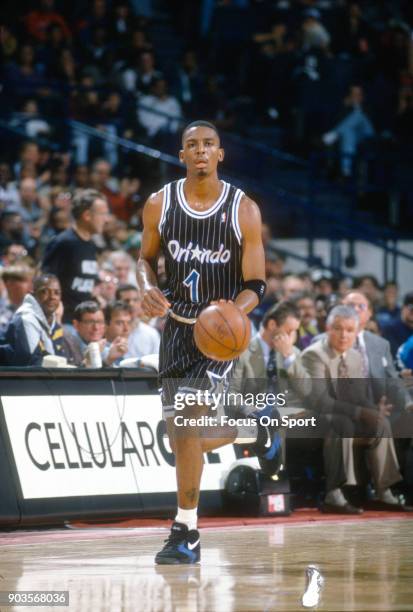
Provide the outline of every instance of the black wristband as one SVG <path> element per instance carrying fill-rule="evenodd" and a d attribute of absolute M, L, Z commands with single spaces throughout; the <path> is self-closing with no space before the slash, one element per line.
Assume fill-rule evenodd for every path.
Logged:
<path fill-rule="evenodd" d="M 266 282 L 261 279 L 250 279 L 252 280 L 244 281 L 243 286 L 243 290 L 247 289 L 252 291 L 256 293 L 258 298 L 260 304 L 264 297 L 265 292 L 266 288 Z"/>

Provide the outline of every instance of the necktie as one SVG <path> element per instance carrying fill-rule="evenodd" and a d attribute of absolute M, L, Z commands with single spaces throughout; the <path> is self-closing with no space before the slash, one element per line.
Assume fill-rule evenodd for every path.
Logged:
<path fill-rule="evenodd" d="M 355 346 L 356 349 L 359 353 L 362 359 L 362 368 L 363 378 L 367 378 L 369 374 L 369 371 L 367 355 L 365 347 L 361 343 L 359 338 L 358 337 Z"/>
<path fill-rule="evenodd" d="M 343 355 L 341 355 L 339 360 L 337 372 L 337 398 L 344 401 L 348 400 L 349 386 L 350 381 L 349 378 L 349 372 L 348 365 Z"/>
<path fill-rule="evenodd" d="M 338 373 L 338 378 L 349 378 L 349 373 L 348 366 L 343 355 L 341 355 L 339 361 L 337 373 Z"/>
<path fill-rule="evenodd" d="M 271 348 L 267 365 L 267 380 L 268 382 L 267 387 L 267 391 L 272 393 L 276 393 L 277 379 L 277 370 L 275 354 L 275 350 Z"/>

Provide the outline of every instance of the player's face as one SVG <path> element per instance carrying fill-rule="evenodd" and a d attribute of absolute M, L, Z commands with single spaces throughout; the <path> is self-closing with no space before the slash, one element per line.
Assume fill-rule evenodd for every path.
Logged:
<path fill-rule="evenodd" d="M 185 164 L 189 174 L 201 177 L 210 175 L 216 171 L 218 163 L 224 159 L 224 152 L 220 145 L 219 137 L 215 131 L 210 128 L 203 126 L 199 126 L 189 129 L 185 134 L 182 147 L 180 154 L 180 160 Z"/>

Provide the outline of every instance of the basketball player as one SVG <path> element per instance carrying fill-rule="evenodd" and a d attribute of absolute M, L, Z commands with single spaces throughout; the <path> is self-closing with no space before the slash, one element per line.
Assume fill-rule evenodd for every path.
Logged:
<path fill-rule="evenodd" d="M 237 307 L 249 314 L 260 302 L 265 292 L 264 252 L 261 236 L 261 218 L 258 206 L 240 190 L 218 178 L 217 166 L 225 158 L 217 130 L 211 123 L 197 121 L 187 126 L 183 133 L 179 160 L 186 165 L 186 178 L 165 185 L 163 189 L 150 196 L 144 207 L 142 245 L 137 270 L 138 282 L 143 296 L 142 307 L 149 317 L 168 315 L 161 342 L 159 372 L 162 389 L 162 401 L 169 439 L 176 461 L 178 511 L 168 540 L 154 560 L 159 564 L 195 563 L 200 560 L 199 533 L 197 529 L 197 512 L 204 453 L 226 444 L 236 442 L 237 430 L 233 428 L 223 437 L 203 437 L 197 427 L 183 435 L 174 424 L 175 409 L 174 400 L 176 393 L 202 388 L 206 381 L 213 386 L 222 382 L 232 369 L 233 361 L 214 361 L 201 354 L 193 341 L 193 326 L 199 313 L 213 301 L 234 301 Z M 253 447 L 267 472 L 274 473 L 278 443 L 275 430 L 257 424 Z M 163 293 L 157 286 L 157 259 L 161 249 L 166 259 L 167 288 Z M 206 406 L 187 407 L 180 413 L 185 417 L 196 417 L 207 413 Z"/>

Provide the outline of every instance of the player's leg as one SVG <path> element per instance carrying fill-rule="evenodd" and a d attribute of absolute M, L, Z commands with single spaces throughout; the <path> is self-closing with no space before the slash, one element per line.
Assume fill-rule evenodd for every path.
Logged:
<path fill-rule="evenodd" d="M 215 426 L 177 425 L 177 394 L 182 395 L 182 390 L 207 390 L 209 382 L 214 384 L 214 390 L 218 380 L 224 382 L 225 376 L 231 367 L 230 363 L 214 362 L 200 358 L 200 354 L 193 341 L 191 329 L 181 327 L 178 333 L 172 329 L 167 332 L 172 341 L 166 347 L 165 352 L 169 350 L 169 360 L 174 363 L 176 377 L 177 365 L 182 362 L 182 372 L 186 367 L 186 376 L 182 379 L 168 378 L 166 369 L 162 378 L 164 415 L 171 447 L 175 455 L 177 486 L 178 509 L 170 534 L 163 549 L 157 555 L 155 561 L 159 564 L 171 564 L 194 563 L 200 560 L 199 533 L 196 528 L 201 479 L 204 461 L 203 454 L 227 444 L 237 442 L 254 443 L 257 454 L 273 470 L 274 451 L 272 433 L 270 429 L 257 423 L 247 438 L 244 433 L 241 439 L 237 438 L 238 432 L 237 428 L 219 424 Z M 209 405 L 190 406 L 184 401 L 184 407 L 180 406 L 179 413 L 180 421 L 203 416 L 216 416 Z M 192 367 L 188 367 L 192 358 Z"/>
<path fill-rule="evenodd" d="M 197 525 L 198 506 L 201 480 L 204 461 L 203 450 L 199 428 L 187 426 L 179 428 L 175 425 L 175 417 L 169 417 L 166 421 L 170 446 L 175 455 L 175 460 L 177 487 L 177 496 L 178 508 L 169 536 L 163 548 L 156 556 L 155 560 L 157 564 L 188 564 L 200 561 L 200 540 Z M 198 411 L 194 407 L 189 410 L 183 410 L 182 418 L 195 418 L 205 411 L 201 407 Z"/>
<path fill-rule="evenodd" d="M 203 465 L 203 450 L 201 445 L 199 431 L 195 428 L 184 427 L 184 431 L 177 429 L 175 421 L 177 406 L 177 395 L 181 381 L 185 378 L 186 372 L 195 360 L 191 350 L 191 337 L 192 331 L 187 325 L 168 319 L 164 331 L 161 344 L 160 361 L 160 375 L 162 382 L 162 394 L 163 414 L 166 421 L 169 443 L 175 455 L 178 509 L 169 536 L 160 552 L 156 556 L 154 561 L 158 564 L 191 564 L 200 561 L 200 552 L 199 533 L 197 529 L 197 510 Z M 187 408 L 178 411 L 180 416 L 188 418 L 194 415 L 194 408 L 191 412 Z M 179 437 L 176 430 L 180 431 Z"/>

